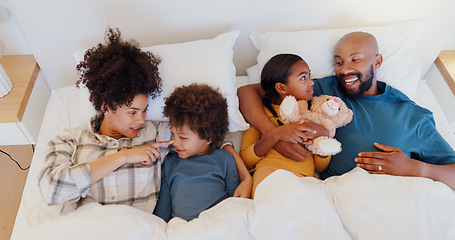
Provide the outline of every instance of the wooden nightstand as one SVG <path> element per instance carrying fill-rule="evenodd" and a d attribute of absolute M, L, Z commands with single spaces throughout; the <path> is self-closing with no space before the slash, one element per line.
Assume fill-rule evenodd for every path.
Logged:
<path fill-rule="evenodd" d="M 435 64 L 444 78 L 451 90 L 454 95 L 455 95 L 455 50 L 443 50 L 445 51 L 441 51 L 439 55 L 435 61 Z"/>
<path fill-rule="evenodd" d="M 50 91 L 46 81 L 40 73 L 40 69 L 32 55 L 5 55 L 0 58 L 0 63 L 13 83 L 13 87 L 10 93 L 0 99 L 0 145 L 13 145 L 36 144 L 40 127 L 46 106 L 50 96 Z"/>

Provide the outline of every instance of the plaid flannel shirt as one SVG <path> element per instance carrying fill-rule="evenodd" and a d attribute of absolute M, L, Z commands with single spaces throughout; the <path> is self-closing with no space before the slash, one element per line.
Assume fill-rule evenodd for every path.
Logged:
<path fill-rule="evenodd" d="M 107 136 L 99 134 L 96 130 L 101 125 L 102 117 L 98 115 L 91 119 L 89 129 L 65 129 L 49 143 L 49 149 L 45 161 L 45 165 L 40 175 L 39 184 L 42 194 L 48 204 L 64 204 L 64 212 L 71 211 L 87 203 L 96 202 L 103 204 L 119 204 L 128 205 L 151 213 L 154 210 L 160 189 L 161 167 L 164 158 L 168 151 L 167 146 L 159 149 L 161 155 L 155 163 L 145 166 L 139 163 L 124 165 L 91 186 L 89 163 L 103 157 L 117 152 L 157 141 L 169 140 L 171 135 L 166 122 L 156 123 L 160 132 L 156 133 L 156 128 L 152 122 L 146 121 L 137 136 L 133 138 L 122 138 L 117 140 Z"/>

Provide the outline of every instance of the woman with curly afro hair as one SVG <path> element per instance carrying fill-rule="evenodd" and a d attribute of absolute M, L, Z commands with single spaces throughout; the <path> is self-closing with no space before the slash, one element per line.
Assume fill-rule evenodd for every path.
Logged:
<path fill-rule="evenodd" d="M 224 97 L 217 91 L 207 85 L 193 84 L 177 88 L 165 101 L 164 115 L 169 118 L 169 122 L 173 136 L 175 152 L 171 151 L 166 157 L 162 167 L 161 189 L 155 213 L 167 222 L 173 217 L 178 217 L 188 220 L 198 217 L 199 213 L 215 205 L 228 197 L 232 197 L 239 183 L 239 176 L 233 155 L 225 151 L 217 149 L 223 142 L 225 135 L 228 131 L 228 106 Z"/>
<path fill-rule="evenodd" d="M 67 212 L 90 202 L 97 202 L 101 204 L 120 204 L 129 205 L 148 212 L 153 212 L 159 191 L 161 161 L 159 147 L 169 145 L 172 141 L 155 143 L 156 133 L 156 128 L 151 122 L 145 121 L 148 104 L 148 97 L 154 98 L 161 92 L 161 81 L 157 65 L 161 62 L 159 58 L 151 53 L 141 51 L 137 43 L 122 40 L 120 31 L 116 29 L 108 29 L 105 39 L 106 43 L 100 44 L 86 51 L 83 61 L 77 65 L 77 70 L 82 74 L 76 85 L 85 85 L 90 93 L 90 99 L 98 113 L 91 120 L 87 129 L 65 129 L 53 140 L 49 144 L 49 151 L 46 156 L 45 165 L 41 173 L 39 183 L 42 194 L 49 205 L 64 204 L 63 211 Z"/>

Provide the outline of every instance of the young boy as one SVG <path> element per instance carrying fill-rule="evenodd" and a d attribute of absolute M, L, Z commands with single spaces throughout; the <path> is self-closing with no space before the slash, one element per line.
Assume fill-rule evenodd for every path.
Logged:
<path fill-rule="evenodd" d="M 197 217 L 203 211 L 232 196 L 239 183 L 239 177 L 234 159 L 231 154 L 217 148 L 221 145 L 228 130 L 228 114 L 226 101 L 219 92 L 206 85 L 194 84 L 178 88 L 165 100 L 164 115 L 169 118 L 169 122 L 173 136 L 175 152 L 168 153 L 162 166 L 162 172 L 161 189 L 158 202 L 154 213 L 168 222 L 172 217 L 179 217 L 188 221 Z"/>

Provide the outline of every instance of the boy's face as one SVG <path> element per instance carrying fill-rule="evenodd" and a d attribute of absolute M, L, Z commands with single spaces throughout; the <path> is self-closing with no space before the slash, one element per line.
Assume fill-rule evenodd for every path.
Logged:
<path fill-rule="evenodd" d="M 199 135 L 190 129 L 188 125 L 185 124 L 181 127 L 171 126 L 171 130 L 173 134 L 172 140 L 174 140 L 173 144 L 180 158 L 185 159 L 192 156 L 206 154 L 210 152 L 210 145 L 211 141 L 201 139 Z"/>

